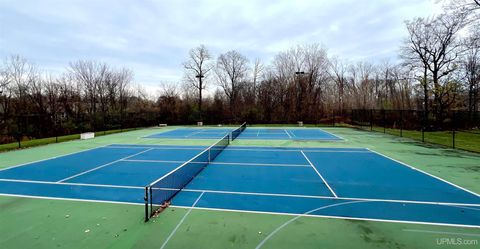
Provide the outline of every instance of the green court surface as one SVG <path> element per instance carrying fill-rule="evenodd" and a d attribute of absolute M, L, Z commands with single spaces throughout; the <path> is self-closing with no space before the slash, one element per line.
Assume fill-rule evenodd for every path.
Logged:
<path fill-rule="evenodd" d="M 148 223 L 144 223 L 143 218 L 144 206 L 136 205 L 28 198 L 22 197 L 0 196 L 0 248 L 181 248 L 360 248 L 479 248 L 480 232 L 478 228 L 471 228 L 357 220 L 311 217 L 301 217 L 267 214 L 175 208 L 169 208 Z M 272 146 L 368 148 L 384 154 L 475 192 L 480 193 L 480 154 L 422 144 L 415 141 L 386 134 L 362 131 L 346 128 L 321 128 L 342 137 L 346 141 L 282 141 L 236 140 L 231 145 L 253 145 Z M 0 168 L 16 165 L 110 144 L 154 144 L 187 145 L 211 145 L 215 140 L 170 140 L 148 139 L 142 137 L 169 129 L 148 129 L 104 136 L 89 140 L 77 140 L 4 153 L 0 153 Z M 454 239 L 457 243 L 447 243 L 447 239 Z"/>

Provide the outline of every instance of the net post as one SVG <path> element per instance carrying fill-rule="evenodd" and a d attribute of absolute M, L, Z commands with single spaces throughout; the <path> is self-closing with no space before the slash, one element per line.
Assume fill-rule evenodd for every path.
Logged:
<path fill-rule="evenodd" d="M 148 188 L 148 192 L 149 200 L 150 210 L 146 210 L 148 211 L 148 216 L 150 217 L 152 215 L 153 209 L 153 197 L 152 188 L 150 185 Z"/>
<path fill-rule="evenodd" d="M 156 188 L 155 204 L 161 207 L 170 200 L 194 179 L 210 162 L 214 160 L 221 151 L 230 144 L 230 136 L 228 133 L 211 146 L 204 150 L 199 154 L 178 167 L 173 171 L 151 183 L 145 188 L 145 221 L 148 221 L 151 217 L 155 215 L 155 211 L 158 210 L 153 208 L 153 189 Z M 193 164 L 197 164 L 198 162 L 193 160 L 200 158 L 203 163 L 205 156 L 208 156 L 207 160 L 210 161 L 203 164 L 199 169 L 196 165 L 192 166 Z M 188 170 L 191 175 L 187 177 L 181 176 L 178 175 L 184 173 L 177 173 L 182 169 Z M 173 187 L 166 193 L 160 192 L 165 184 Z M 163 184 L 159 187 L 158 185 L 163 179 Z M 190 165 L 193 167 L 186 168 Z M 151 208 L 147 208 L 149 204 Z M 212 149 L 215 149 L 212 154 Z M 175 189 L 175 193 L 171 194 L 172 193 Z"/>
<path fill-rule="evenodd" d="M 211 162 L 211 149 L 209 149 L 208 152 L 208 162 Z M 230 138 L 229 137 L 229 139 L 230 139 Z"/>
<path fill-rule="evenodd" d="M 149 187 L 147 185 L 145 188 L 145 194 L 144 198 L 145 204 L 145 220 L 143 221 L 148 222 L 149 220 L 150 215 L 149 212 L 149 189 L 148 191 Z"/>

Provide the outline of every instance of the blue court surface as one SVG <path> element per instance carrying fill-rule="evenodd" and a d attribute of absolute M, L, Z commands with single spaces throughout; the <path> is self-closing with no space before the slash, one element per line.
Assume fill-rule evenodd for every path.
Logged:
<path fill-rule="evenodd" d="M 237 139 L 259 140 L 314 140 L 319 141 L 324 140 L 328 141 L 343 140 L 342 138 L 333 134 L 317 128 L 300 128 L 294 129 L 290 128 L 286 129 L 282 128 L 246 128 L 238 137 Z M 180 128 L 147 136 L 145 138 L 181 139 L 219 139 L 232 132 L 236 128 Z"/>
<path fill-rule="evenodd" d="M 251 147 L 229 146 L 174 198 L 172 206 L 192 208 L 203 209 L 336 218 L 436 224 L 457 226 L 480 227 L 480 199 L 479 195 L 370 150 L 361 148 L 315 148 Z M 0 170 L 0 195 L 6 195 L 125 203 L 143 205 L 145 186 L 166 174 L 201 152 L 206 147 L 190 146 L 118 145 L 107 146 Z M 138 218 L 143 219 L 143 208 L 139 208 Z"/>

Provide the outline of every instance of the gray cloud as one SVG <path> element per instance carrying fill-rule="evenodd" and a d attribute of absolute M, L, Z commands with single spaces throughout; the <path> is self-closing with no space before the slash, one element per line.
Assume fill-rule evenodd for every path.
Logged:
<path fill-rule="evenodd" d="M 395 0 L 360 1 L 349 0 L 331 1 L 275 1 L 271 0 L 217 1 L 212 0 L 196 1 L 131 1 L 121 0 L 99 1 L 86 0 L 80 1 L 20 1 L 4 0 L 0 5 L 0 56 L 4 57 L 13 54 L 20 54 L 53 71 L 59 71 L 71 61 L 79 59 L 93 59 L 131 68 L 135 71 L 137 81 L 153 86 L 164 80 L 179 80 L 182 75 L 181 63 L 185 58 L 190 48 L 204 44 L 217 54 L 233 49 L 239 50 L 252 60 L 258 57 L 268 62 L 276 53 L 298 44 L 319 43 L 327 47 L 331 55 L 336 55 L 352 60 L 372 60 L 395 59 L 398 47 L 405 34 L 403 21 L 418 16 L 427 16 L 436 13 L 440 7 L 431 0 L 416 1 L 412 0 L 399 1 Z"/>

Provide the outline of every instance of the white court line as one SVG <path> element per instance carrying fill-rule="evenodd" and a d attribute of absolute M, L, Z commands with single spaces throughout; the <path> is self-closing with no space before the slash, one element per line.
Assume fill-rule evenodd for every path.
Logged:
<path fill-rule="evenodd" d="M 178 223 L 174 229 L 169 235 L 162 245 L 160 249 L 166 248 L 165 247 L 166 245 L 170 240 L 184 221 L 188 215 L 189 215 L 192 210 L 192 208 L 196 206 L 196 205 L 203 195 L 205 193 L 201 193 L 197 199 L 195 201 L 192 206 L 186 213 L 182 218 L 179 223 Z"/>
<path fill-rule="evenodd" d="M 300 152 L 302 151 L 320 153 L 324 152 L 327 153 L 372 153 L 371 151 L 365 150 L 348 150 L 348 148 L 345 148 L 345 150 L 329 150 L 326 148 L 324 148 L 328 150 L 320 150 L 323 149 L 321 147 L 315 148 L 315 147 L 299 149 L 294 147 L 290 149 L 287 147 L 283 147 L 286 149 L 266 149 L 246 148 L 247 149 L 237 148 L 228 147 L 224 149 L 227 151 L 245 151 L 266 152 Z M 316 149 L 321 149 L 319 150 L 314 150 Z"/>
<path fill-rule="evenodd" d="M 473 225 L 457 224 L 443 223 L 421 222 L 398 220 L 375 219 L 367 218 L 344 217 L 340 216 L 314 215 L 302 215 L 303 217 L 322 218 L 327 218 L 347 220 L 371 221 L 378 222 L 396 223 L 417 224 L 443 226 L 455 227 L 474 228 L 480 228 L 480 226 Z M 64 198 L 50 197 L 34 196 L 26 195 L 8 194 L 4 194 L 0 193 L 0 196 L 6 196 L 37 199 L 56 200 L 74 201 L 87 202 L 97 203 L 118 204 L 131 205 L 144 206 L 144 203 L 136 203 L 124 202 L 112 201 L 92 200 L 86 199 Z M 261 214 L 277 215 L 290 216 L 298 216 L 299 214 L 286 213 L 274 212 L 254 211 L 240 210 L 229 209 L 209 208 L 191 207 L 185 206 L 171 205 L 170 207 L 176 208 L 206 210 L 211 211 L 234 212 L 244 213 Z"/>
<path fill-rule="evenodd" d="M 324 147 L 308 147 L 301 149 L 294 147 L 271 147 L 274 148 L 282 148 L 280 149 L 258 149 L 261 148 L 265 148 L 265 146 L 257 146 L 258 148 L 254 146 L 229 146 L 223 150 L 230 151 L 248 151 L 263 152 L 261 151 L 270 152 L 298 152 L 302 151 L 322 153 L 322 152 L 329 153 L 336 153 L 334 152 L 343 153 L 372 153 L 369 149 L 359 150 L 364 148 L 337 148 L 337 150 L 333 150 L 332 148 Z M 107 147 L 110 148 L 124 148 L 128 149 L 132 148 L 142 148 L 146 149 L 151 148 L 155 150 L 197 150 L 201 151 L 208 146 L 203 146 L 194 148 L 194 147 L 168 147 L 162 148 L 163 147 L 140 146 L 118 146 L 113 147 Z M 247 148 L 240 148 L 242 147 L 249 147 Z M 356 149 L 354 150 L 348 150 L 350 149 Z"/>
<path fill-rule="evenodd" d="M 480 204 L 460 203 L 439 202 L 425 201 L 421 201 L 394 199 L 383 199 L 367 198 L 345 197 L 319 196 L 306 195 L 286 194 L 271 193 L 253 192 L 245 192 L 227 191 L 223 191 L 200 189 L 182 189 L 182 191 L 189 192 L 200 192 L 213 193 L 224 194 L 247 195 L 267 196 L 280 197 L 306 198 L 315 199 L 323 199 L 336 200 L 359 201 L 379 202 L 396 203 L 405 203 L 412 204 L 429 205 L 433 205 L 456 206 L 464 208 L 473 207 L 480 207 Z M 153 188 L 156 189 L 175 190 L 177 189 L 159 188 Z"/>
<path fill-rule="evenodd" d="M 457 206 L 462 208 L 475 207 L 480 207 L 480 204 L 458 203 L 439 202 L 419 201 L 403 200 L 385 199 L 363 198 L 336 197 L 328 196 L 315 196 L 307 195 L 285 194 L 272 193 L 252 192 L 223 191 L 200 189 L 184 189 L 162 188 L 153 188 L 151 189 L 168 190 L 181 190 L 187 192 L 198 192 L 213 193 L 224 194 L 247 195 L 267 196 L 282 197 L 304 198 L 317 199 L 345 200 L 379 202 L 407 203 L 414 204 L 434 205 Z M 56 182 L 42 181 L 28 180 L 6 179 L 0 179 L 0 182 L 4 181 L 5 182 L 33 183 L 40 184 L 51 184 L 58 185 L 77 186 L 98 187 L 113 188 L 140 189 L 146 189 L 142 186 L 132 186 L 114 185 L 98 184 L 78 183 Z M 477 211 L 479 209 L 472 209 Z"/>
<path fill-rule="evenodd" d="M 340 136 L 327 131 L 323 129 L 319 128 L 320 131 L 324 132 L 333 136 L 341 140 L 348 141 L 348 140 Z"/>
<path fill-rule="evenodd" d="M 414 224 L 421 224 L 443 226 L 461 227 L 472 228 L 480 228 L 480 226 L 474 225 L 443 223 L 421 222 L 398 220 L 375 219 L 367 218 L 363 218 L 347 217 L 337 216 L 315 215 L 301 215 L 305 217 L 322 218 L 328 218 L 348 220 L 372 221 L 379 222 L 401 223 Z M 76 201 L 98 203 L 124 204 L 129 205 L 137 205 L 141 206 L 146 205 L 143 203 L 134 203 L 128 202 L 110 201 L 94 200 L 86 199 L 64 198 L 53 197 L 33 196 L 29 195 L 9 194 L 4 194 L 0 193 L 0 196 L 6 196 L 27 198 L 38 199 L 57 200 Z M 244 213 L 263 214 L 279 215 L 292 216 L 298 216 L 299 214 L 286 213 L 276 212 L 254 211 L 242 210 L 229 209 L 211 208 L 203 208 L 195 207 L 192 209 L 206 210 L 213 211 L 236 212 Z M 171 205 L 171 207 L 182 208 L 193 208 L 191 207 L 181 206 L 175 205 Z"/>
<path fill-rule="evenodd" d="M 289 131 L 289 132 L 295 139 L 297 137 L 294 132 L 294 129 L 293 131 Z"/>
<path fill-rule="evenodd" d="M 142 154 L 149 151 L 154 150 L 152 149 L 148 149 L 137 153 L 123 158 L 104 164 L 99 166 L 91 169 L 74 175 L 63 179 L 58 181 L 59 182 L 63 182 L 74 178 L 88 173 L 99 169 L 113 164 L 129 158 Z"/>
<path fill-rule="evenodd" d="M 76 183 L 56 182 L 44 181 L 28 180 L 8 179 L 0 179 L 0 182 L 4 181 L 5 182 L 14 182 L 25 183 L 46 184 L 62 185 L 73 186 L 79 186 L 96 187 L 117 188 L 138 189 L 145 189 L 145 187 L 137 186 L 132 186 L 116 185 L 98 184 L 80 183 Z"/>
<path fill-rule="evenodd" d="M 2 171 L 15 168 L 18 167 L 25 166 L 31 164 L 37 163 L 45 161 L 62 157 L 72 155 L 77 154 L 88 151 L 101 148 L 109 148 L 110 145 L 103 145 L 103 146 L 92 148 L 87 149 L 74 152 L 56 156 L 51 157 L 44 159 L 34 161 L 20 164 L 0 169 L 0 171 Z"/>
<path fill-rule="evenodd" d="M 370 151 L 385 158 L 389 159 L 398 163 L 413 170 L 417 171 L 434 178 L 450 185 L 467 192 L 474 195 L 478 197 L 480 197 L 480 195 L 474 192 L 450 182 L 439 177 L 414 167 L 410 165 L 400 161 L 388 156 L 378 152 L 372 150 L 367 148 Z"/>
<path fill-rule="evenodd" d="M 143 139 L 156 141 L 163 140 L 183 140 L 183 141 L 188 138 L 186 137 L 140 137 Z M 216 137 L 188 137 L 189 140 L 203 140 L 201 141 L 208 140 L 214 140 L 218 139 L 219 136 L 214 136 Z"/>
<path fill-rule="evenodd" d="M 260 129 L 259 131 L 258 129 L 256 137 L 257 136 L 258 138 L 260 131 Z"/>
<path fill-rule="evenodd" d="M 310 167 L 310 165 L 298 164 L 272 164 L 252 163 L 242 163 L 222 162 L 209 162 L 210 165 L 211 164 L 216 165 L 214 164 L 221 165 L 236 165 L 243 166 L 241 165 L 252 166 L 270 166 L 275 167 L 273 166 L 286 167 Z M 144 162 L 149 163 L 147 162 L 156 163 L 185 163 L 185 161 L 178 161 L 158 160 L 144 160 L 126 159 L 128 160 L 123 160 L 121 161 L 132 162 L 140 162 L 140 163 Z M 203 164 L 208 163 L 208 162 L 191 162 L 194 164 Z"/>
<path fill-rule="evenodd" d="M 302 150 L 301 153 L 305 158 L 311 166 L 322 180 L 327 187 L 334 196 L 334 197 L 338 198 L 337 194 L 336 194 L 327 182 L 315 167 L 308 158 Z"/>
<path fill-rule="evenodd" d="M 261 135 L 266 135 L 270 134 L 279 135 L 283 135 L 286 133 L 282 130 L 284 129 L 279 129 L 279 132 L 259 132 L 261 131 L 256 132 L 250 131 L 246 131 L 242 132 L 242 134 L 246 134 L 247 135 L 252 136 L 258 133 Z"/>
<path fill-rule="evenodd" d="M 290 139 L 292 139 L 292 136 L 288 133 L 286 129 L 283 129 L 283 131 L 287 134 Z"/>
<path fill-rule="evenodd" d="M 370 221 L 379 222 L 395 223 L 414 224 L 428 225 L 443 226 L 458 227 L 469 228 L 480 228 L 480 225 L 472 225 L 458 224 L 446 223 L 424 222 L 417 221 L 397 220 L 380 219 L 366 218 L 346 217 L 340 216 L 318 215 L 307 214 L 309 215 L 301 214 L 276 212 L 256 211 L 229 209 L 213 208 L 195 207 L 172 205 L 169 207 L 181 208 L 188 209 L 189 208 L 201 210 L 213 211 L 234 212 L 256 214 L 266 214 L 273 215 L 292 216 L 296 216 L 301 215 L 302 217 L 325 218 L 339 219 L 346 220 Z"/>
<path fill-rule="evenodd" d="M 451 232 L 443 231 L 422 230 L 417 229 L 402 229 L 402 231 L 408 232 L 425 233 L 434 234 L 451 235 L 467 236 L 476 237 L 480 237 L 480 234 L 462 233 Z"/>
<path fill-rule="evenodd" d="M 295 217 L 287 221 L 278 227 L 265 237 L 255 248 L 255 249 L 259 249 L 272 237 L 282 229 L 291 223 L 302 217 L 302 215 L 306 215 L 322 210 L 330 208 L 339 206 L 352 204 L 357 203 L 361 203 L 360 201 L 354 202 L 356 201 L 351 201 L 353 202 L 339 203 L 333 204 L 319 207 L 311 210 Z"/>
<path fill-rule="evenodd" d="M 204 131 L 203 130 L 202 128 L 200 131 L 193 132 L 186 134 L 188 135 L 182 136 L 186 138 L 196 134 L 198 134 Z"/>
<path fill-rule="evenodd" d="M 268 137 L 262 136 L 257 138 L 253 133 L 252 135 L 254 136 L 248 136 L 248 134 L 241 137 L 242 140 L 260 140 L 258 139 L 265 140 L 284 141 L 288 141 L 291 139 L 276 137 Z M 348 141 L 345 139 L 341 139 L 319 138 L 300 138 L 296 137 L 295 140 L 301 141 L 322 142 L 341 142 Z M 143 139 L 156 140 L 154 141 L 163 140 L 184 140 L 188 138 L 186 137 L 140 137 Z M 211 137 L 188 137 L 189 140 L 213 140 L 218 139 L 219 136 Z M 281 134 L 285 134 L 283 133 L 278 133 Z"/>
<path fill-rule="evenodd" d="M 134 205 L 140 205 L 144 206 L 146 204 L 142 203 L 123 202 L 117 201 L 108 201 L 100 200 L 84 199 L 68 198 L 54 197 L 34 196 L 30 195 L 10 194 L 6 194 L 0 193 L 0 196 L 16 197 L 27 198 L 36 199 L 53 200 L 74 201 L 84 202 L 99 203 L 117 204 Z"/>
<path fill-rule="evenodd" d="M 463 207 L 463 208 L 472 210 L 476 211 L 480 211 L 480 208 L 470 207 L 461 206 Z"/>
<path fill-rule="evenodd" d="M 114 148 L 133 149 L 137 148 L 144 149 L 151 149 L 149 148 L 156 150 L 202 150 L 209 146 L 203 146 L 191 147 L 187 146 L 181 147 L 160 147 L 163 145 L 157 146 L 153 146 L 155 145 L 150 146 L 146 145 L 144 146 L 116 146 L 106 147 L 109 148 Z"/>

